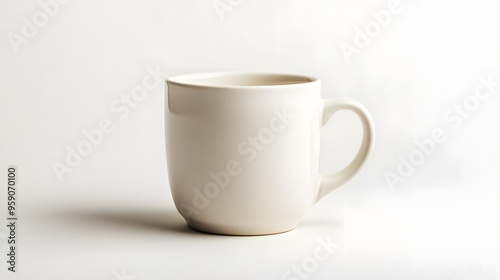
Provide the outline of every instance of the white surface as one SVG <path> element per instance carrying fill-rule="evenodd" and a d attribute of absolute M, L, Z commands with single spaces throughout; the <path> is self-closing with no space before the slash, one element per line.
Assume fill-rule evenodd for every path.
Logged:
<path fill-rule="evenodd" d="M 343 41 L 352 44 L 356 27 L 363 28 L 371 19 L 370 11 L 386 10 L 388 1 L 284 1 L 241 1 L 221 22 L 210 1 L 85 1 L 71 0 L 16 54 L 8 41 L 9 32 L 21 33 L 22 17 L 30 18 L 41 9 L 35 1 L 1 1 L 0 7 L 0 75 L 0 168 L 0 182 L 6 182 L 6 165 L 15 164 L 19 167 L 20 191 L 19 274 L 6 273 L 4 260 L 0 270 L 3 279 L 119 279 L 113 273 L 122 270 L 138 279 L 280 279 L 287 270 L 312 256 L 320 238 L 330 235 L 339 245 L 308 279 L 433 279 L 487 280 L 500 278 L 500 177 L 499 88 L 460 124 L 445 120 L 443 115 L 473 93 L 481 78 L 496 72 L 500 81 L 500 46 L 498 1 L 402 1 L 403 10 L 348 63 L 339 47 Z M 286 234 L 262 237 L 227 237 L 199 234 L 187 230 L 173 206 L 167 183 L 163 128 L 163 86 L 158 86 L 125 117 L 110 108 L 123 94 L 128 95 L 156 65 L 170 74 L 205 71 L 240 70 L 295 72 L 316 76 L 323 81 L 323 97 L 345 96 L 359 99 L 372 113 L 377 131 L 377 141 L 373 155 L 359 176 L 321 201 L 294 231 Z M 340 169 L 351 159 L 359 144 L 360 127 L 356 118 L 348 113 L 338 113 L 336 122 L 323 128 L 321 146 L 320 169 L 325 173 Z M 54 161 L 64 162 L 66 145 L 74 148 L 83 138 L 81 129 L 95 129 L 103 118 L 111 119 L 115 127 L 81 164 L 59 182 L 51 166 Z M 441 128 L 448 138 L 402 183 L 391 189 L 383 177 L 385 172 L 397 172 L 400 156 L 406 158 L 415 148 L 414 140 L 429 137 L 435 128 Z M 6 228 L 2 227 L 0 249 L 4 257 Z M 0 196 L 1 212 L 5 210 L 5 192 L 3 187 Z M 359 130 L 347 130 L 357 124 Z"/>

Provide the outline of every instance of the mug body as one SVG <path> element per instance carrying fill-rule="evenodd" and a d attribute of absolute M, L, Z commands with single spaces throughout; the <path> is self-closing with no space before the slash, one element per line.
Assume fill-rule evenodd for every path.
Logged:
<path fill-rule="evenodd" d="M 177 76 L 167 79 L 166 118 L 166 146 L 169 182 L 175 206 L 191 228 L 206 232 L 233 235 L 255 235 L 279 233 L 294 229 L 307 210 L 316 202 L 319 181 L 318 170 L 319 142 L 320 81 L 307 76 L 259 73 L 208 73 Z"/>

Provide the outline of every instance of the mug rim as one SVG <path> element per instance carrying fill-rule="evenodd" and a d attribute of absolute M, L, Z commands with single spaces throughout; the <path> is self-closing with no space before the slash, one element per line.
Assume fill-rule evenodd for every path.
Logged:
<path fill-rule="evenodd" d="M 175 75 L 171 76 L 166 79 L 166 83 L 169 85 L 173 85 L 192 88 L 208 88 L 231 89 L 264 89 L 293 87 L 304 86 L 308 86 L 320 82 L 320 80 L 312 76 L 299 74 L 278 72 L 257 72 L 235 71 L 222 71 L 218 72 L 205 72 Z M 275 79 L 275 81 L 281 81 L 281 83 L 265 83 L 265 82 L 254 84 L 231 84 L 203 82 L 199 80 L 222 79 L 225 77 L 228 78 L 244 78 L 257 79 L 268 78 Z"/>

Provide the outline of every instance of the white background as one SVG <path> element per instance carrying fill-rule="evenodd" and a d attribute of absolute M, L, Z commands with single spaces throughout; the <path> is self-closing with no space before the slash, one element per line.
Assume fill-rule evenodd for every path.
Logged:
<path fill-rule="evenodd" d="M 373 18 L 370 12 L 387 9 L 388 1 L 292 0 L 232 0 L 232 8 L 220 17 L 210 0 L 90 1 L 72 0 L 62 6 L 35 35 L 14 48 L 8 37 L 14 33 L 22 37 L 23 16 L 33 23 L 33 16 L 43 11 L 37 1 L 0 1 L 0 135 L 0 171 L 2 217 L 6 216 L 6 176 L 8 164 L 19 166 L 19 228 L 18 273 L 6 272 L 7 227 L 0 228 L 1 279 L 281 279 L 287 271 L 312 256 L 320 238 L 333 240 L 340 246 L 308 273 L 308 279 L 374 279 L 485 280 L 500 279 L 500 86 L 456 127 L 443 116 L 473 94 L 482 77 L 500 81 L 500 4 L 494 0 L 460 1 L 401 1 L 402 12 L 393 15 L 390 22 L 348 61 L 339 46 L 343 42 L 354 45 L 355 28 L 364 29 Z M 363 102 L 373 114 L 377 132 L 375 149 L 365 168 L 357 177 L 313 207 L 296 230 L 288 233 L 261 237 L 228 237 L 202 234 L 189 230 L 174 208 L 167 182 L 164 142 L 163 114 L 164 84 L 160 84 L 122 120 L 110 106 L 140 84 L 148 69 L 158 67 L 169 75 L 188 72 L 230 70 L 280 71 L 314 75 L 322 80 L 324 98 L 347 95 Z M 322 131 L 320 172 L 336 171 L 349 162 L 359 145 L 360 125 L 354 116 L 341 112 Z M 82 129 L 95 129 L 103 118 L 111 119 L 115 129 L 70 173 L 65 173 L 60 182 L 52 168 L 54 162 L 65 163 L 66 146 L 74 148 L 83 138 Z M 403 181 L 390 188 L 384 174 L 397 173 L 401 160 L 417 149 L 414 140 L 428 138 L 436 127 L 444 130 L 447 138 Z"/>

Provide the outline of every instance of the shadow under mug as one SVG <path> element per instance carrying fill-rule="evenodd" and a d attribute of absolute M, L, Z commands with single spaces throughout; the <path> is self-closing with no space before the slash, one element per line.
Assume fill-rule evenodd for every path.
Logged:
<path fill-rule="evenodd" d="M 225 72 L 181 75 L 167 78 L 166 119 L 166 148 L 170 188 L 176 207 L 191 228 L 205 232 L 230 235 L 260 235 L 284 232 L 294 229 L 309 208 L 328 193 L 345 183 L 357 173 L 372 150 L 374 139 L 374 128 L 372 119 L 366 108 L 356 100 L 343 97 L 324 100 L 320 98 L 320 81 L 312 77 L 286 74 Z M 354 112 L 361 120 L 363 131 L 360 147 L 352 162 L 336 174 L 320 175 L 318 169 L 320 130 L 335 112 L 345 109 Z"/>

